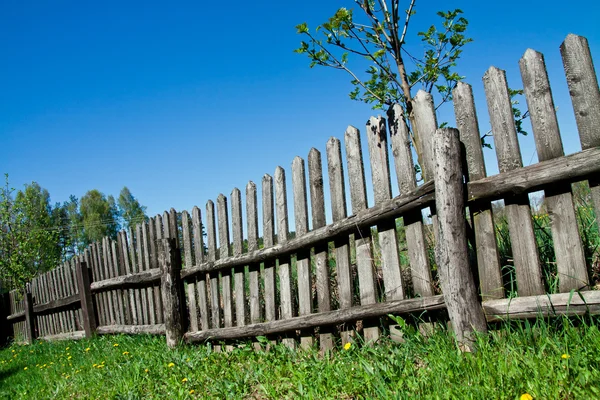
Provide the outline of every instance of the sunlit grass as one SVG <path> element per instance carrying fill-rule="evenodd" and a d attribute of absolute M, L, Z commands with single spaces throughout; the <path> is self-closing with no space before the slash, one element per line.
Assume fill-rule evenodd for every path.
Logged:
<path fill-rule="evenodd" d="M 564 320 L 513 323 L 502 327 L 479 339 L 476 353 L 461 353 L 449 333 L 438 328 L 430 337 L 424 337 L 409 325 L 404 327 L 406 342 L 401 344 L 385 341 L 375 346 L 347 345 L 326 356 L 320 356 L 317 350 L 293 351 L 279 345 L 266 352 L 255 352 L 250 344 L 239 344 L 231 353 L 214 353 L 209 346 L 183 346 L 168 351 L 163 337 L 139 336 L 106 336 L 88 340 L 49 343 L 41 342 L 28 346 L 15 345 L 0 352 L 0 398 L 21 399 L 72 398 L 273 398 L 430 398 L 517 399 L 527 393 L 535 399 L 600 398 L 600 332 L 597 326 L 598 320 L 572 321 Z"/>

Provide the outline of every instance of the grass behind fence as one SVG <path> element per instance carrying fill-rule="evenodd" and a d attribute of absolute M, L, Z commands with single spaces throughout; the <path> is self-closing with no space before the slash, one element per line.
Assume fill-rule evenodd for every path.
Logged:
<path fill-rule="evenodd" d="M 183 346 L 168 352 L 163 337 L 137 336 L 106 336 L 88 340 L 49 343 L 41 342 L 28 346 L 14 346 L 0 351 L 0 398 L 22 399 L 71 398 L 115 398 L 126 399 L 149 398 L 250 398 L 254 399 L 303 398 L 406 398 L 517 399 L 527 392 L 534 399 L 548 398 L 559 399 L 600 397 L 600 333 L 597 319 L 581 319 L 574 322 L 565 319 L 507 324 L 479 340 L 477 354 L 461 353 L 447 331 L 438 329 L 429 337 L 423 337 L 410 325 L 403 326 L 406 342 L 401 344 L 385 341 L 374 347 L 349 346 L 322 358 L 316 350 L 294 352 L 279 344 L 267 352 L 255 352 L 249 344 L 242 344 L 230 353 L 213 353 L 208 346 Z"/>

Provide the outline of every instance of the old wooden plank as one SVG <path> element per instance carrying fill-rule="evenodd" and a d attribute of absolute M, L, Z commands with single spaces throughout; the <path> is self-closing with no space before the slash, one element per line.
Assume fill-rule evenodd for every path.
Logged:
<path fill-rule="evenodd" d="M 230 255 L 229 224 L 227 198 L 223 194 L 219 194 L 217 201 L 217 214 L 219 237 L 219 259 L 227 259 Z M 233 309 L 231 273 L 231 269 L 221 271 L 220 281 L 223 309 L 223 319 L 225 328 L 233 326 Z"/>
<path fill-rule="evenodd" d="M 368 208 L 366 190 L 363 159 L 359 132 L 356 128 L 349 126 L 345 133 L 345 141 L 350 185 L 352 208 L 353 215 Z M 370 227 L 366 227 L 367 229 L 360 230 L 355 236 L 356 248 L 356 259 L 358 274 L 361 305 L 372 304 L 376 302 L 376 290 L 374 274 L 374 267 L 371 246 Z M 379 339 L 380 333 L 378 326 L 368 326 L 374 324 L 366 323 L 364 330 L 365 342 L 375 341 Z"/>
<path fill-rule="evenodd" d="M 118 254 L 118 263 L 117 261 L 119 276 L 128 274 L 126 264 L 130 261 L 125 257 L 129 257 L 123 245 L 123 237 L 124 231 L 117 232 L 116 254 Z M 133 292 L 129 289 L 122 289 L 123 301 L 123 315 L 124 323 L 127 325 L 132 323 L 132 314 L 131 299 L 133 296 Z"/>
<path fill-rule="evenodd" d="M 287 198 L 287 193 L 285 171 L 282 167 L 278 166 L 275 171 L 275 186 L 277 230 L 277 243 L 284 243 L 288 240 L 289 232 Z M 279 296 L 280 300 L 279 309 L 279 319 L 285 319 L 292 318 L 294 313 L 293 306 L 292 292 L 291 271 L 290 265 L 291 261 L 289 256 L 284 256 L 279 259 L 279 264 L 277 269 L 279 280 Z M 283 338 L 281 342 L 291 348 L 295 348 L 295 342 L 293 338 Z"/>
<path fill-rule="evenodd" d="M 157 284 L 160 280 L 160 269 L 152 269 L 144 271 L 120 276 L 96 282 L 91 283 L 91 290 L 94 292 L 113 290 L 117 288 L 136 287 L 145 287 L 151 284 Z"/>
<path fill-rule="evenodd" d="M 423 90 L 419 90 L 413 98 L 412 105 L 413 105 L 414 123 L 413 129 L 416 131 L 419 148 L 421 152 L 422 160 L 419 160 L 423 179 L 426 182 L 432 179 L 434 163 L 433 144 L 433 137 L 437 127 L 437 123 L 433 99 L 432 95 Z"/>
<path fill-rule="evenodd" d="M 574 292 L 512 298 L 506 299 L 484 301 L 482 305 L 488 321 L 500 321 L 512 319 L 524 319 L 545 317 L 549 316 L 572 315 L 600 314 L 600 291 L 584 291 L 582 292 Z"/>
<path fill-rule="evenodd" d="M 70 259 L 68 266 L 68 273 L 69 293 L 72 295 L 79 295 L 77 286 L 76 271 L 76 264 L 79 260 L 81 256 L 77 256 Z M 83 329 L 81 318 L 81 307 L 77 308 L 79 309 L 71 310 L 73 323 L 74 325 L 73 330 L 78 331 Z"/>
<path fill-rule="evenodd" d="M 85 331 L 81 330 L 82 331 L 69 332 L 56 334 L 38 338 L 41 340 L 51 342 L 67 340 L 77 340 L 85 338 Z"/>
<path fill-rule="evenodd" d="M 380 204 L 392 198 L 387 138 L 386 123 L 384 118 L 371 117 L 366 126 L 367 133 L 375 204 Z M 396 300 L 404 298 L 404 290 L 400 267 L 400 263 L 395 220 L 388 220 L 377 225 L 381 254 L 382 270 L 384 285 L 384 295 L 386 300 L 392 299 Z"/>
<path fill-rule="evenodd" d="M 200 330 L 209 329 L 209 313 L 207 291 L 207 285 L 206 274 L 201 274 L 196 278 L 196 283 L 198 298 L 198 310 L 200 315 L 198 321 Z M 193 235 L 195 260 L 196 264 L 200 264 L 204 262 L 205 258 L 204 253 L 204 244 L 203 240 L 201 210 L 195 206 L 192 211 L 192 217 Z"/>
<path fill-rule="evenodd" d="M 555 185 L 551 188 L 545 190 L 545 201 L 550 221 L 552 236 L 554 244 L 559 282 L 559 291 L 566 292 L 586 287 L 589 283 L 584 252 L 579 233 L 578 224 L 570 184 Z M 521 74 L 539 160 L 542 161 L 562 157 L 564 153 L 552 95 L 543 55 L 530 49 L 528 49 L 520 61 Z"/>
<path fill-rule="evenodd" d="M 136 265 L 135 263 L 136 272 L 143 272 L 145 269 L 144 263 L 143 244 L 143 227 L 141 223 L 136 225 L 135 237 L 136 251 Z M 141 303 L 141 308 L 142 314 L 140 319 L 142 324 L 150 324 L 150 319 L 149 300 L 147 296 L 147 292 L 146 288 L 137 289 L 139 292 Z"/>
<path fill-rule="evenodd" d="M 461 152 L 459 134 L 458 129 L 446 128 L 437 130 L 434 141 L 434 150 L 435 160 L 434 177 L 436 184 L 436 207 L 438 218 L 438 240 L 436 244 L 436 260 L 440 277 L 440 283 L 454 333 L 457 340 L 467 346 L 473 346 L 475 339 L 474 332 L 487 332 L 486 320 L 479 300 L 474 278 L 469 264 L 463 183 L 462 163 L 456 161 L 461 159 Z"/>
<path fill-rule="evenodd" d="M 141 334 L 162 335 L 166 335 L 166 329 L 165 324 L 157 324 L 155 325 L 120 325 L 106 326 L 98 327 L 97 332 L 99 334 Z"/>
<path fill-rule="evenodd" d="M 263 238 L 264 248 L 268 248 L 274 246 L 275 226 L 274 221 L 275 217 L 274 212 L 273 178 L 269 175 L 265 174 L 262 180 L 262 199 L 263 221 Z M 276 296 L 275 273 L 275 259 L 267 259 L 265 263 L 263 271 L 264 291 L 265 317 L 265 321 L 271 321 L 276 319 L 276 305 L 275 300 Z"/>
<path fill-rule="evenodd" d="M 63 263 L 63 264 L 56 268 L 57 290 L 58 295 L 57 300 L 67 296 L 66 291 L 65 273 L 64 272 L 66 264 L 67 263 Z M 58 312 L 62 319 L 63 323 L 63 332 L 69 332 L 71 329 L 70 316 L 67 310 L 62 310 Z"/>
<path fill-rule="evenodd" d="M 31 281 L 32 299 L 34 306 L 40 303 L 40 299 L 38 281 L 38 277 L 34 277 Z M 40 316 L 36 316 L 36 322 L 37 326 L 38 336 L 43 336 L 44 329 L 43 320 Z M 4 298 L 0 294 L 0 318 L 4 317 L 6 312 L 3 308 L 3 304 Z M 0 342 L 5 338 L 2 336 L 0 336 Z M 0 328 L 0 335 L 2 334 L 1 332 L 2 330 Z M 1 312 L 4 311 L 4 313 Z"/>
<path fill-rule="evenodd" d="M 182 238 L 183 242 L 184 262 L 183 268 L 187 268 L 193 266 L 193 255 L 191 237 L 192 237 L 190 228 L 190 217 L 188 212 L 184 210 L 181 214 L 182 224 Z M 190 329 L 193 331 L 199 329 L 198 320 L 198 314 L 196 296 L 196 283 L 193 279 L 186 282 L 187 301 L 189 313 Z"/>
<path fill-rule="evenodd" d="M 233 249 L 233 256 L 240 256 L 243 252 L 243 236 L 242 213 L 241 191 L 237 188 L 233 188 L 231 195 L 232 223 Z M 235 312 L 236 326 L 241 326 L 245 325 L 246 315 L 245 284 L 244 269 L 242 266 L 235 269 L 234 282 Z"/>
<path fill-rule="evenodd" d="M 304 160 L 299 157 L 295 157 L 292 163 L 292 184 L 293 190 L 296 237 L 301 237 L 308 233 L 308 214 L 305 167 Z M 300 316 L 312 313 L 312 289 L 310 265 L 310 251 L 304 249 L 297 252 L 296 257 L 296 262 L 298 289 L 298 313 Z M 302 348 L 310 348 L 313 344 L 313 339 L 311 335 L 303 334 L 300 339 L 300 344 Z"/>
<path fill-rule="evenodd" d="M 185 297 L 183 287 L 183 283 L 180 277 L 180 272 L 182 267 L 181 254 L 177 245 L 177 241 L 173 238 L 161 239 L 162 250 L 160 253 L 160 262 L 162 275 L 161 282 L 161 290 L 163 301 L 165 320 L 166 341 L 169 348 L 174 348 L 182 339 L 187 326 L 186 320 Z"/>
<path fill-rule="evenodd" d="M 404 217 L 405 236 L 413 290 L 414 296 L 430 296 L 434 294 L 430 267 L 422 218 L 420 209 L 409 214 Z M 400 105 L 396 104 L 388 110 L 388 122 L 390 133 L 390 138 L 398 185 L 401 194 L 408 193 L 414 190 L 417 186 L 411 148 L 409 131 L 403 116 L 403 111 Z"/>
<path fill-rule="evenodd" d="M 158 241 L 162 236 L 162 216 L 157 215 L 149 220 L 149 235 L 151 256 L 150 257 L 150 262 L 151 268 L 159 268 L 158 259 L 159 256 L 158 251 Z M 154 301 L 156 316 L 156 323 L 164 323 L 164 318 L 162 306 L 162 297 L 159 284 L 153 284 L 153 291 Z"/>
<path fill-rule="evenodd" d="M 258 250 L 258 219 L 257 196 L 257 191 L 256 184 L 250 180 L 246 187 L 246 210 L 247 220 L 248 242 L 248 254 L 252 254 Z M 249 303 L 250 323 L 256 323 L 262 321 L 259 286 L 259 269 L 260 265 L 257 262 L 253 263 L 248 260 L 249 270 Z M 243 257 L 238 255 L 238 258 Z"/>
<path fill-rule="evenodd" d="M 57 313 L 62 311 L 68 308 L 72 308 L 78 304 L 80 300 L 79 295 L 71 295 L 63 297 L 57 298 L 44 303 L 33 305 L 33 312 L 36 314 L 42 314 Z"/>
<path fill-rule="evenodd" d="M 105 279 L 111 279 L 111 273 L 109 265 L 109 261 L 110 257 L 107 250 L 107 239 L 105 236 L 100 243 L 101 248 L 99 252 L 100 256 L 102 274 Z M 116 297 L 114 291 L 108 291 L 104 293 L 107 297 L 107 314 L 108 324 L 113 325 L 118 323 L 115 317 L 116 301 Z"/>
<path fill-rule="evenodd" d="M 79 295 L 83 317 L 83 327 L 86 337 L 90 338 L 96 333 L 97 323 L 94 312 L 93 301 L 90 284 L 90 273 L 86 262 L 78 260 L 76 267 L 77 275 L 77 282 L 79 290 Z"/>
<path fill-rule="evenodd" d="M 206 207 L 207 231 L 208 253 L 208 261 L 215 261 L 217 257 L 217 248 L 215 214 L 215 208 L 213 200 L 208 200 Z M 209 290 L 210 288 L 211 328 L 217 328 L 221 327 L 221 316 L 220 301 L 218 279 L 218 273 L 210 273 L 210 283 Z"/>
<path fill-rule="evenodd" d="M 26 340 L 28 344 L 33 344 L 36 337 L 35 324 L 35 316 L 33 306 L 33 299 L 32 294 L 31 287 L 30 283 L 26 283 L 25 293 L 24 297 L 25 305 L 25 324 Z"/>
<path fill-rule="evenodd" d="M 495 227 L 493 221 L 491 201 L 483 201 L 469 206 L 474 231 L 478 273 L 481 296 L 484 300 L 504 297 L 504 291 L 500 261 L 497 245 Z M 459 82 L 453 92 L 454 109 L 461 142 L 464 146 L 468 169 L 464 171 L 467 182 L 477 181 L 486 177 L 486 172 L 476 111 L 471 86 L 463 82 Z"/>
<path fill-rule="evenodd" d="M 593 62 L 587 39 L 577 35 L 569 34 L 560 48 L 572 103 L 582 148 L 584 150 L 600 146 L 600 133 L 598 129 L 600 125 L 600 92 Z M 600 227 L 600 179 L 596 176 L 589 179 L 590 188 L 595 211 L 597 225 Z"/>
<path fill-rule="evenodd" d="M 318 229 L 326 226 L 326 221 L 324 195 L 324 183 L 323 179 L 321 153 L 315 148 L 312 148 L 309 153 L 308 158 L 309 186 L 310 190 L 312 225 L 313 229 Z M 315 255 L 317 299 L 317 306 L 319 312 L 331 311 L 330 275 L 328 257 L 328 243 L 324 242 L 315 246 Z M 327 328 L 323 328 L 319 335 L 320 350 L 324 352 L 332 350 L 334 346 L 334 342 L 333 335 L 329 332 Z"/>
<path fill-rule="evenodd" d="M 535 240 L 528 196 L 524 195 L 505 199 L 505 204 L 517 281 L 518 292 L 520 296 L 540 294 L 545 292 L 543 283 L 538 251 Z M 522 168 L 522 162 L 510 97 L 505 72 L 494 67 L 490 67 L 483 78 L 491 124 L 500 173 Z"/>
<path fill-rule="evenodd" d="M 111 277 L 116 277 L 119 275 L 118 266 L 118 261 L 115 253 L 116 247 L 113 240 L 109 238 L 106 239 L 107 245 L 107 256 L 109 269 Z M 123 301 L 122 289 L 117 289 L 112 292 L 113 296 L 115 319 L 115 324 L 124 324 Z"/>
<path fill-rule="evenodd" d="M 56 301 L 60 299 L 59 278 L 56 268 L 50 271 L 51 275 L 51 283 L 50 288 L 52 292 L 52 301 Z M 66 332 L 65 320 L 63 313 L 59 311 L 54 314 L 57 316 L 57 329 L 58 333 L 62 333 Z"/>
<path fill-rule="evenodd" d="M 138 265 L 138 258 L 136 250 L 136 237 L 134 234 L 134 230 L 131 226 L 128 231 L 129 237 L 129 254 L 131 262 L 131 268 L 133 274 L 139 272 Z M 136 307 L 135 306 L 136 312 L 137 323 L 141 325 L 146 324 L 144 317 L 144 312 L 143 310 L 144 304 L 142 301 L 141 289 L 133 289 Z"/>
<path fill-rule="evenodd" d="M 143 259 L 143 270 L 150 270 L 150 255 L 149 232 L 149 224 L 145 221 L 141 224 L 142 228 L 142 238 L 141 236 L 143 247 L 142 245 Z M 151 326 L 158 323 L 156 316 L 157 313 L 155 303 L 154 292 L 153 287 L 145 287 L 147 302 L 148 300 L 148 313 L 149 319 L 148 321 Z"/>
<path fill-rule="evenodd" d="M 202 342 L 208 340 L 224 340 L 258 336 L 296 330 L 308 329 L 319 326 L 335 325 L 358 320 L 375 318 L 389 314 L 399 314 L 421 312 L 427 310 L 443 309 L 445 306 L 442 294 L 423 298 L 407 299 L 357 306 L 350 308 L 300 316 L 289 319 L 253 324 L 242 327 L 227 328 L 196 332 L 189 332 L 185 334 L 185 340 L 189 343 Z"/>
<path fill-rule="evenodd" d="M 133 273 L 132 266 L 131 268 L 129 249 L 127 235 L 125 231 L 121 231 L 118 236 L 118 238 L 121 250 L 124 269 L 125 274 L 128 275 Z M 128 300 L 129 320 L 127 320 L 127 324 L 138 325 L 138 320 L 137 315 L 138 315 L 136 302 L 135 299 L 135 291 L 131 288 L 127 290 L 128 296 Z"/>

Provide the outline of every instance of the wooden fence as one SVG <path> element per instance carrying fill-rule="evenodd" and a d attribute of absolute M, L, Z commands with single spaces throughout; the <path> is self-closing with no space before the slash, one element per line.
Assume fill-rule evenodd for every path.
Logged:
<path fill-rule="evenodd" d="M 417 185 L 407 127 L 400 106 L 392 107 L 387 118 L 370 118 L 363 138 L 353 126 L 344 135 L 345 163 L 340 139 L 332 138 L 326 144 L 327 177 L 322 173 L 322 154 L 313 147 L 306 162 L 298 156 L 292 162 L 291 179 L 295 235 L 289 233 L 286 171 L 280 167 L 262 179 L 260 204 L 256 183 L 248 182 L 243 203 L 240 189 L 234 188 L 229 198 L 219 195 L 215 203 L 208 200 L 204 215 L 198 207 L 179 213 L 172 209 L 118 235 L 117 241 L 106 238 L 65 264 L 34 279 L 23 295 L 11 292 L 10 320 L 17 336 L 25 339 L 90 336 L 95 333 L 164 333 L 170 346 L 182 339 L 191 342 L 246 339 L 261 335 L 278 338 L 290 346 L 319 344 L 323 350 L 331 348 L 337 335 L 346 343 L 358 329 L 366 340 L 375 340 L 382 334 L 380 316 L 446 309 L 459 340 L 474 329 L 485 330 L 486 321 L 562 313 L 597 313 L 600 308 L 600 292 L 589 290 L 590 278 L 577 224 L 571 183 L 588 179 L 596 215 L 600 215 L 600 93 L 586 38 L 570 35 L 560 47 L 583 151 L 565 157 L 543 56 L 529 49 L 519 61 L 539 162 L 523 168 L 505 73 L 492 66 L 483 79 L 500 174 L 487 177 L 471 86 L 460 82 L 453 92 L 457 129 L 438 129 L 432 98 L 422 90 L 414 97 L 415 129 L 419 134 L 423 184 Z M 558 293 L 548 295 L 536 244 L 528 193 L 544 190 L 555 250 Z M 492 212 L 492 200 L 504 200 L 511 241 L 518 298 L 507 298 Z M 361 140 L 367 140 L 375 205 L 368 204 Z M 389 147 L 401 195 L 392 198 Z M 328 179 L 332 221 L 326 222 L 324 179 Z M 259 204 L 262 209 L 262 247 L 259 235 Z M 429 206 L 433 216 L 424 220 L 421 211 Z M 468 242 L 476 255 L 470 264 Z M 351 216 L 347 214 L 347 189 L 351 205 Z M 431 251 L 435 250 L 436 269 L 432 268 Z M 206 244 L 201 228 L 206 227 Z M 344 168 L 350 180 L 346 186 Z"/>

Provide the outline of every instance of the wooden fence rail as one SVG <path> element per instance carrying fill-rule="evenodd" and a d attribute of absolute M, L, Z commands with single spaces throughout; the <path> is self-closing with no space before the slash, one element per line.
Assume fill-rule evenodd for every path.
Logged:
<path fill-rule="evenodd" d="M 415 125 L 420 137 L 422 184 L 417 185 L 407 123 L 400 106 L 391 107 L 386 118 L 372 118 L 367 122 L 364 139 L 357 128 L 349 127 L 344 134 L 345 158 L 339 138 L 327 141 L 325 157 L 313 147 L 306 161 L 298 156 L 291 162 L 291 178 L 281 166 L 262 178 L 260 200 L 256 183 L 248 182 L 243 200 L 242 191 L 235 187 L 228 198 L 222 194 L 206 203 L 204 216 L 199 207 L 179 213 L 172 209 L 88 247 L 83 254 L 32 280 L 23 293 L 11 292 L 9 321 L 19 339 L 78 337 L 117 333 L 144 333 L 166 335 L 170 347 L 182 340 L 192 342 L 249 339 L 262 334 L 292 347 L 318 344 L 324 352 L 333 347 L 337 334 L 345 344 L 360 331 L 366 341 L 377 340 L 387 327 L 383 315 L 409 313 L 441 317 L 435 310 L 446 309 L 457 338 L 467 345 L 474 330 L 485 331 L 487 322 L 508 318 L 529 318 L 538 315 L 599 313 L 600 291 L 588 291 L 591 282 L 570 184 L 587 179 L 596 216 L 600 213 L 600 94 L 586 39 L 571 34 L 560 47 L 583 151 L 565 156 L 543 55 L 528 49 L 519 63 L 539 162 L 523 168 L 506 75 L 494 66 L 487 71 L 483 80 L 500 174 L 487 176 L 473 94 L 470 85 L 460 82 L 452 92 L 457 129 L 438 129 L 431 95 L 420 91 L 414 98 Z M 547 294 L 550 283 L 538 253 L 529 194 L 543 189 L 556 259 L 557 293 Z M 492 201 L 504 200 L 517 292 L 508 288 L 500 255 Z M 400 195 L 392 197 L 392 162 Z M 374 205 L 368 203 L 367 187 L 373 190 Z M 365 158 L 370 163 L 370 180 L 365 175 Z M 259 208 L 262 216 L 262 237 L 259 237 Z M 326 221 L 326 207 L 331 209 L 332 221 Z M 432 217 L 423 218 L 423 210 L 429 208 Z M 290 217 L 294 220 L 295 232 L 290 231 Z M 293 205 L 287 203 L 289 186 Z M 369 154 L 363 156 L 363 139 Z"/>

